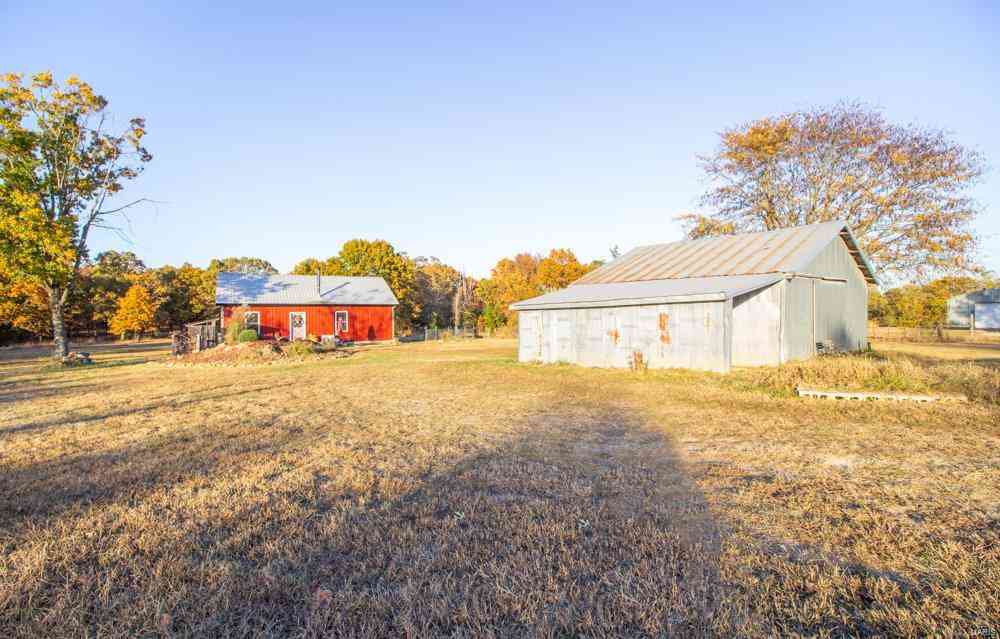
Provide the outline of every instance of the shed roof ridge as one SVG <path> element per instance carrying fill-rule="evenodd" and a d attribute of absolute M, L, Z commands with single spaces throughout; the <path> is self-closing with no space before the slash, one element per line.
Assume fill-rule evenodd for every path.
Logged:
<path fill-rule="evenodd" d="M 848 245 L 853 258 L 869 282 L 877 283 L 873 268 L 861 250 L 846 221 L 838 219 L 793 227 L 785 227 L 755 232 L 713 236 L 638 246 L 619 257 L 575 281 L 572 285 L 731 275 L 800 271 L 805 268 L 822 248 L 837 239 Z"/>

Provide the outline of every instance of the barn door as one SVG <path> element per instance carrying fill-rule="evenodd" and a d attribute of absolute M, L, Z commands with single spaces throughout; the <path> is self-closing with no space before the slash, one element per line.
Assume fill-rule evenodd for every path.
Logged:
<path fill-rule="evenodd" d="M 289 336 L 290 340 L 307 339 L 306 312 L 289 312 L 289 318 L 290 334 Z"/>

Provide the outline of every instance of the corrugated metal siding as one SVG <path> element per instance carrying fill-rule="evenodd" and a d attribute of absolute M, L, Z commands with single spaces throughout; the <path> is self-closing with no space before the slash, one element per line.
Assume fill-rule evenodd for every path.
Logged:
<path fill-rule="evenodd" d="M 337 305 L 307 306 L 282 305 L 278 306 L 258 305 L 249 305 L 250 309 L 260 313 L 261 337 L 269 338 L 277 334 L 287 339 L 289 335 L 289 312 L 306 312 L 306 334 L 319 336 L 335 334 L 334 321 L 336 311 L 348 311 L 348 330 L 335 333 L 342 339 L 350 341 L 381 341 L 393 339 L 393 306 L 341 306 Z M 227 325 L 235 306 L 223 306 L 223 325 Z"/>
<path fill-rule="evenodd" d="M 732 365 L 737 366 L 777 365 L 781 360 L 781 326 L 782 292 L 783 284 L 779 282 L 767 288 L 739 296 L 733 300 L 733 326 Z"/>
<path fill-rule="evenodd" d="M 783 320 L 783 359 L 787 361 L 804 359 L 815 355 L 817 342 L 829 343 L 842 350 L 857 350 L 866 348 L 868 343 L 867 305 L 868 301 L 868 286 L 863 274 L 843 242 L 831 242 L 801 273 L 812 277 L 798 276 L 786 281 Z M 844 281 L 832 281 L 819 278 L 839 279 Z"/>
<path fill-rule="evenodd" d="M 640 352 L 650 368 L 681 367 L 726 372 L 730 365 L 730 339 L 731 305 L 726 302 L 701 302 L 591 309 L 566 309 L 531 311 L 521 311 L 519 318 L 519 360 L 527 362 L 535 361 L 547 363 L 566 362 L 598 367 L 628 368 L 635 352 Z"/>
<path fill-rule="evenodd" d="M 814 280 L 806 278 L 793 278 L 785 282 L 782 322 L 782 361 L 790 361 L 806 359 L 815 355 L 813 295 Z"/>
<path fill-rule="evenodd" d="M 814 280 L 814 293 L 816 297 L 816 336 L 815 341 L 833 345 L 839 350 L 857 350 L 859 345 L 855 344 L 853 335 L 849 325 L 849 317 L 844 313 L 845 299 L 847 292 L 846 282 L 822 280 Z"/>
<path fill-rule="evenodd" d="M 628 367 L 633 354 L 639 352 L 650 367 L 680 367 L 725 371 L 732 365 L 764 365 L 814 356 L 818 340 L 849 351 L 867 346 L 867 279 L 871 274 L 842 223 L 830 223 L 795 229 L 642 248 L 584 278 L 564 291 L 523 302 L 520 355 L 521 361 L 570 362 L 591 366 Z M 658 292 L 683 290 L 689 297 L 652 299 L 641 297 L 655 288 Z M 750 279 L 759 280 L 752 289 L 734 285 Z M 614 297 L 626 291 L 639 296 L 631 299 Z M 603 294 L 600 307 L 591 302 Z"/>
<path fill-rule="evenodd" d="M 828 282 L 817 286 L 816 312 L 817 318 L 817 341 L 831 341 L 840 349 L 855 350 L 866 348 L 868 343 L 868 320 L 867 316 L 868 286 L 863 274 L 843 242 L 831 242 L 806 269 L 807 274 L 843 279 L 847 282 L 838 286 Z"/>

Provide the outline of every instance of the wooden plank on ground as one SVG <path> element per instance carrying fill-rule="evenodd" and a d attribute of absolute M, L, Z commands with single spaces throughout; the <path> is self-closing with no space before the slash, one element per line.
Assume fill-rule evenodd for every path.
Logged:
<path fill-rule="evenodd" d="M 801 397 L 858 400 L 878 400 L 901 401 L 931 402 L 950 401 L 967 402 L 967 397 L 955 394 L 936 395 L 905 393 L 889 393 L 815 389 L 802 387 L 796 387 L 796 393 Z"/>

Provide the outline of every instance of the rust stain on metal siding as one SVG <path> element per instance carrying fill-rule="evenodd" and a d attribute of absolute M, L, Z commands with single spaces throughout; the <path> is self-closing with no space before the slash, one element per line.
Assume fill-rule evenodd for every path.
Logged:
<path fill-rule="evenodd" d="M 671 338 L 669 330 L 669 315 L 666 313 L 659 313 L 659 339 L 662 344 L 671 344 Z"/>
<path fill-rule="evenodd" d="M 612 338 L 614 344 L 618 345 L 620 338 L 620 334 L 617 329 L 613 329 L 609 331 L 608 330 L 607 335 Z"/>

